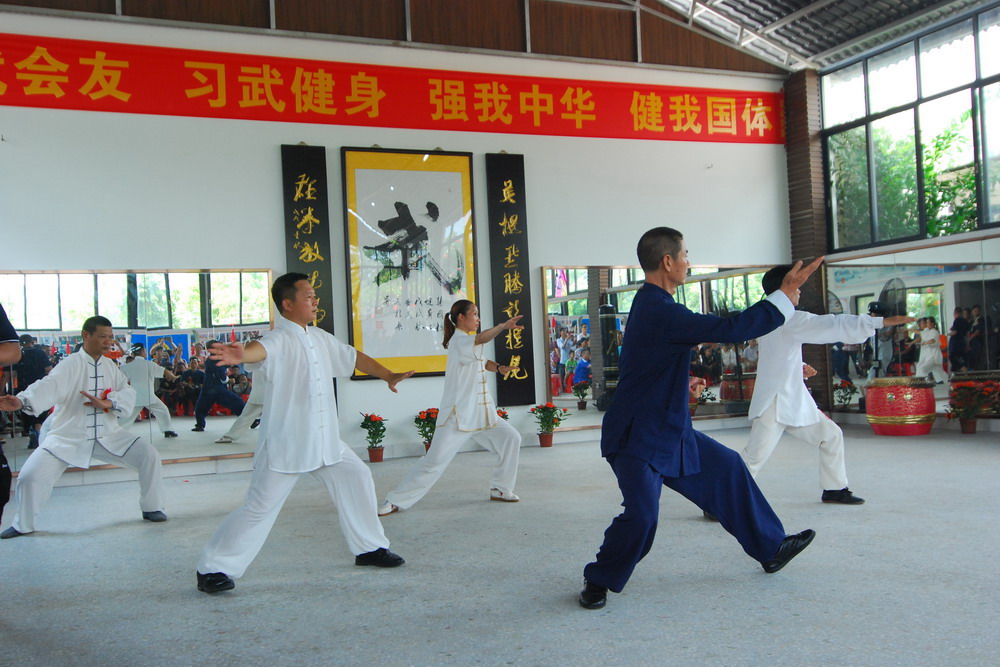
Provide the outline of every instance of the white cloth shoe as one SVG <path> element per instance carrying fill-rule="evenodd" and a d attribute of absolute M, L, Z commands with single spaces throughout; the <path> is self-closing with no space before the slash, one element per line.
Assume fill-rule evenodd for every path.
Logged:
<path fill-rule="evenodd" d="M 392 504 L 386 500 L 379 507 L 377 512 L 379 516 L 386 516 L 393 513 L 398 512 L 400 508 Z"/>
<path fill-rule="evenodd" d="M 521 499 L 515 494 L 502 491 L 496 488 L 492 488 L 490 491 L 490 501 L 517 502 Z"/>
<path fill-rule="evenodd" d="M 224 435 L 214 441 L 215 443 L 220 444 L 229 444 L 235 442 L 232 438 Z"/>

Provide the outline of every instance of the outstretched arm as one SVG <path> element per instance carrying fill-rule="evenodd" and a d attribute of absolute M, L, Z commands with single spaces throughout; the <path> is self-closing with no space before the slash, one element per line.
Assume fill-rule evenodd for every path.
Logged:
<path fill-rule="evenodd" d="M 410 377 L 414 374 L 413 370 L 402 373 L 394 373 L 361 351 L 357 351 L 357 355 L 355 364 L 355 368 L 363 373 L 373 376 L 386 381 L 391 391 L 398 393 L 396 386 L 400 381 Z"/>
<path fill-rule="evenodd" d="M 524 315 L 517 315 L 502 323 L 480 333 L 476 337 L 475 344 L 480 345 L 492 340 L 505 330 L 516 329 L 523 329 L 522 325 L 516 324 Z"/>
<path fill-rule="evenodd" d="M 209 350 L 209 358 L 226 365 L 238 365 L 242 363 L 257 363 L 263 361 L 267 355 L 266 348 L 257 341 L 252 341 L 244 347 L 241 343 L 235 342 L 224 345 L 220 343 L 213 344 Z"/>

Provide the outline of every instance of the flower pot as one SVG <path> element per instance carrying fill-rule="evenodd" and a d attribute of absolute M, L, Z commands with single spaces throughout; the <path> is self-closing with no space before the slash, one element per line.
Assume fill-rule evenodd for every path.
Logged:
<path fill-rule="evenodd" d="M 424 441 L 425 451 L 425 452 L 429 451 L 429 450 L 431 446 L 431 441 Z"/>
<path fill-rule="evenodd" d="M 369 461 L 373 463 L 383 461 L 384 449 L 383 447 L 376 447 L 372 448 L 368 448 Z"/>
<path fill-rule="evenodd" d="M 959 419 L 960 423 L 961 433 L 966 434 L 975 434 L 977 431 L 977 419 L 973 418 L 969 419 Z"/>
<path fill-rule="evenodd" d="M 586 410 L 587 405 L 587 401 L 585 400 L 578 400 L 577 405 L 579 410 Z"/>
<path fill-rule="evenodd" d="M 538 433 L 538 436 L 540 447 L 552 447 L 553 433 Z"/>
<path fill-rule="evenodd" d="M 883 377 L 870 380 L 866 388 L 867 418 L 875 434 L 900 436 L 913 435 L 925 435 L 929 433 L 936 417 L 936 405 L 933 393 L 933 384 L 924 378 L 914 377 Z"/>

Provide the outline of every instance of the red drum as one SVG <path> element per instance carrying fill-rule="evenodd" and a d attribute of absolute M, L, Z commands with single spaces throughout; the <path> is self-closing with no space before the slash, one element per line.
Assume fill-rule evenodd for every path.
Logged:
<path fill-rule="evenodd" d="M 870 380 L 866 388 L 866 406 L 868 420 L 876 435 L 924 435 L 929 433 L 936 418 L 936 406 L 933 390 L 933 383 L 924 378 L 914 377 L 883 377 Z"/>
<path fill-rule="evenodd" d="M 741 377 L 731 374 L 723 374 L 720 388 L 720 401 L 724 402 L 737 401 L 743 400 L 748 402 L 752 398 L 756 377 L 756 373 L 744 373 Z"/>

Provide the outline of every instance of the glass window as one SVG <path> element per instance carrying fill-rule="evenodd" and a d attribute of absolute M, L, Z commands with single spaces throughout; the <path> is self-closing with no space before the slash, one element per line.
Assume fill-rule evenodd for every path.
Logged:
<path fill-rule="evenodd" d="M 168 306 L 165 296 L 167 292 L 165 274 L 159 273 L 143 273 L 136 275 L 137 287 L 137 320 L 139 328 L 164 328 L 170 326 Z"/>
<path fill-rule="evenodd" d="M 983 103 L 982 107 L 983 129 L 982 137 L 984 158 L 984 182 L 986 186 L 986 221 L 993 223 L 1000 222 L 1000 82 L 982 88 L 982 95 Z"/>
<path fill-rule="evenodd" d="M 240 323 L 240 305 L 241 301 L 240 288 L 240 273 L 211 273 L 210 277 L 211 283 L 211 308 L 212 326 L 228 326 Z"/>
<path fill-rule="evenodd" d="M 80 330 L 84 321 L 88 318 L 96 314 L 95 309 L 95 285 L 94 274 L 63 274 L 59 276 L 60 292 L 60 305 L 62 329 L 75 331 Z M 127 327 L 127 322 L 111 320 L 114 326 L 121 327 Z"/>
<path fill-rule="evenodd" d="M 242 293 L 243 297 L 242 324 L 250 324 L 270 321 L 270 307 L 271 299 L 267 272 L 251 272 L 242 274 Z M 320 304 L 320 308 L 324 308 L 329 311 L 332 307 L 328 304 Z"/>
<path fill-rule="evenodd" d="M 26 329 L 24 289 L 25 287 L 24 276 L 20 274 L 0 275 L 0 302 L 3 306 L 13 327 L 18 330 Z"/>
<path fill-rule="evenodd" d="M 870 113 L 874 114 L 891 108 L 913 102 L 916 98 L 917 89 L 914 50 L 913 42 L 910 42 L 902 46 L 871 58 L 868 62 L 868 84 Z"/>
<path fill-rule="evenodd" d="M 199 273 L 168 273 L 170 292 L 170 302 L 173 328 L 198 328 L 202 326 L 201 309 L 201 297 Z"/>
<path fill-rule="evenodd" d="M 836 248 L 851 247 L 871 243 L 870 218 L 869 177 L 865 127 L 859 127 L 830 136 L 827 145 L 828 149 L 834 242 Z"/>
<path fill-rule="evenodd" d="M 702 282 L 693 283 L 679 286 L 675 295 L 675 300 L 684 305 L 693 312 L 700 313 L 702 311 L 701 288 Z"/>
<path fill-rule="evenodd" d="M 971 94 L 967 90 L 922 105 L 918 108 L 923 155 L 924 187 L 924 202 L 927 218 L 928 235 L 933 237 L 975 230 L 977 221 L 976 182 L 971 115 Z"/>
<path fill-rule="evenodd" d="M 855 65 L 837 71 L 821 78 L 822 92 L 822 104 L 824 127 L 829 127 L 861 118 L 865 115 L 865 94 L 863 64 L 859 62 Z"/>
<path fill-rule="evenodd" d="M 906 293 L 906 314 L 917 318 L 934 317 L 938 324 L 939 332 L 942 319 L 941 306 L 943 291 L 943 285 L 914 288 L 907 288 Z"/>
<path fill-rule="evenodd" d="M 926 97 L 953 88 L 971 83 L 976 78 L 975 46 L 972 34 L 972 19 L 942 29 L 920 39 L 920 64 L 921 96 Z"/>
<path fill-rule="evenodd" d="M 25 279 L 26 305 L 26 329 L 36 330 L 41 329 L 60 330 L 59 313 L 58 275 L 52 274 L 26 274 Z"/>
<path fill-rule="evenodd" d="M 98 313 L 112 321 L 117 327 L 126 328 L 128 324 L 127 293 L 128 285 L 126 274 L 97 274 L 98 303 Z"/>
<path fill-rule="evenodd" d="M 627 285 L 629 281 L 629 269 L 611 269 L 611 287 L 617 287 Z"/>
<path fill-rule="evenodd" d="M 996 8 L 980 15 L 979 20 L 980 31 L 979 36 L 980 71 L 980 77 L 985 78 L 1000 73 L 1000 8 Z"/>
<path fill-rule="evenodd" d="M 589 301 L 585 298 L 583 299 L 574 299 L 566 302 L 567 311 L 567 315 L 574 316 L 587 315 L 588 313 L 587 306 Z"/>
<path fill-rule="evenodd" d="M 629 313 L 634 299 L 637 293 L 637 289 L 624 292 L 620 292 L 616 294 L 617 306 L 617 313 Z"/>
<path fill-rule="evenodd" d="M 875 198 L 876 213 L 875 220 L 875 240 L 879 241 L 903 238 L 916 235 L 919 231 L 916 162 L 913 111 L 905 111 L 874 122 L 871 126 L 873 146 Z"/>

